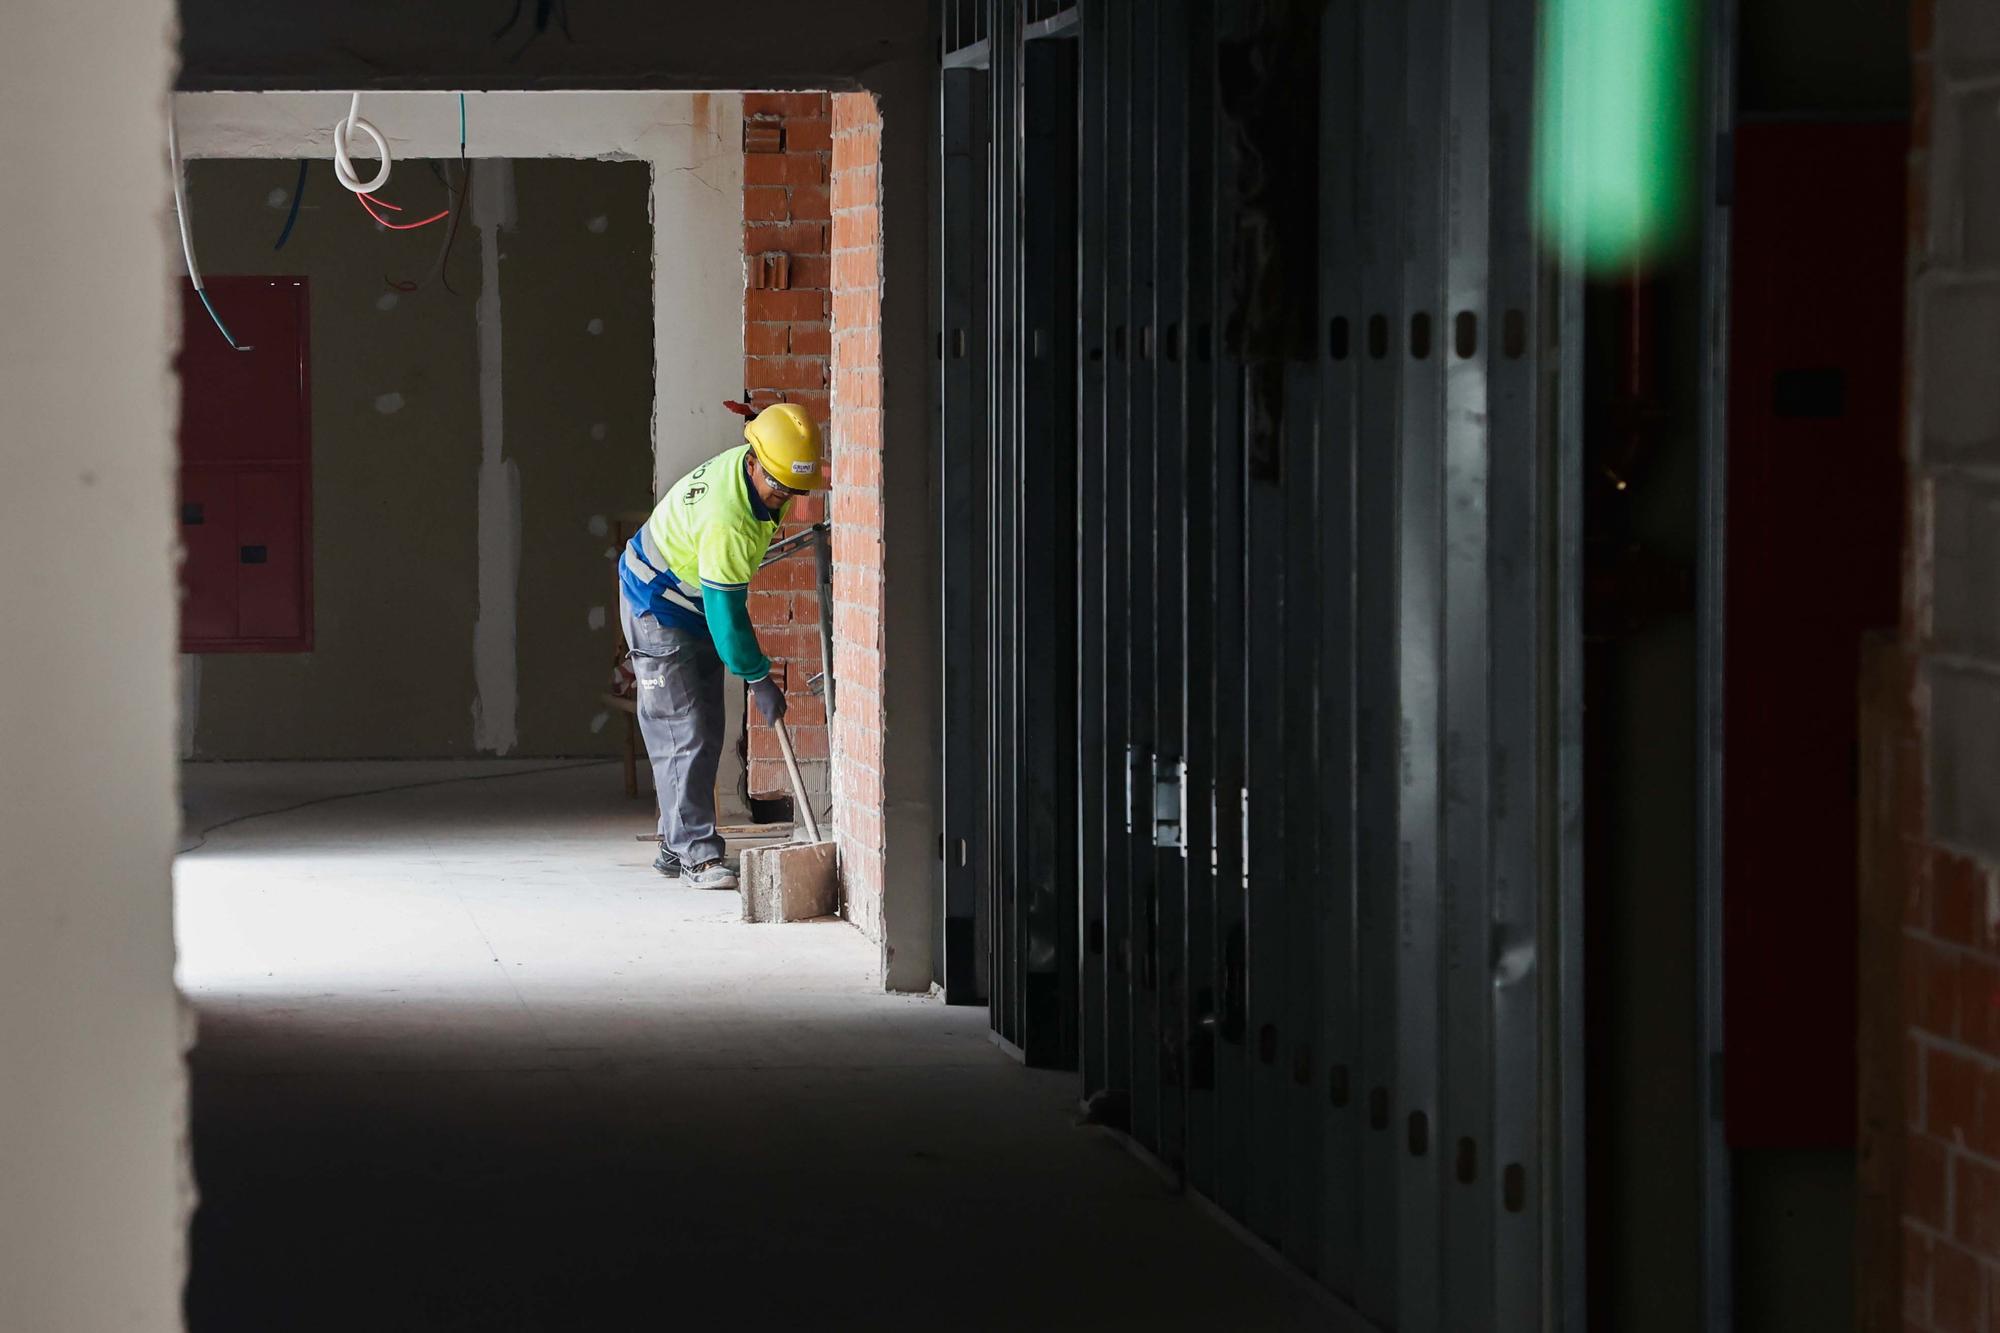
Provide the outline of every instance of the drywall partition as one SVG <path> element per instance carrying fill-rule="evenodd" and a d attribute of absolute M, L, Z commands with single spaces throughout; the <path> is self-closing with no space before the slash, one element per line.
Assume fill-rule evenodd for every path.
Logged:
<path fill-rule="evenodd" d="M 537 33 L 531 12 L 498 37 L 494 7 L 483 0 L 454 0 L 418 7 L 358 7 L 322 0 L 279 7 L 228 0 L 187 0 L 182 6 L 182 88 L 193 91 L 708 89 L 870 90 L 882 111 L 883 306 L 884 698 L 896 700 L 884 720 L 884 979 L 892 989 L 920 989 L 930 985 L 939 846 L 936 813 L 938 734 L 936 499 L 927 462 L 933 332 L 927 315 L 932 151 L 936 133 L 936 51 L 930 13 L 922 0 L 863 0 L 831 6 L 819 0 L 767 0 L 750 20 L 728 5 L 607 0 Z M 660 360 L 669 359 L 671 340 L 660 339 Z M 741 345 L 732 338 L 730 357 L 740 365 Z"/>
<path fill-rule="evenodd" d="M 173 985 L 169 863 L 174 843 L 174 534 L 168 522 L 173 428 L 169 190 L 161 112 L 172 73 L 171 6 L 162 0 L 75 1 L 10 7 L 0 58 L 0 153 L 15 181 L 48 201 L 10 219 L 0 269 L 0 398 L 7 406 L 0 447 L 0 729 L 0 1121 L 0 1329 L 159 1333 L 178 1328 L 185 1213 L 183 1034 Z"/>

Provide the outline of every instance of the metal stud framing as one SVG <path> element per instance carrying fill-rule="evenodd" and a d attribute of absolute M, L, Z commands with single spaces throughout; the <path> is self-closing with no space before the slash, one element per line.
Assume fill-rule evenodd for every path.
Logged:
<path fill-rule="evenodd" d="M 983 715 L 988 661 L 984 604 L 955 591 L 985 585 L 987 561 L 984 468 L 989 361 L 984 320 L 989 293 L 982 258 L 986 252 L 988 74 L 983 68 L 946 68 L 941 79 L 940 256 L 940 413 L 938 437 L 944 598 L 940 618 L 947 647 L 943 657 L 944 714 L 952 723 L 941 801 L 944 829 L 941 852 L 944 902 L 939 978 L 951 1003 L 984 1003 L 988 989 L 990 915 L 980 903 L 987 884 L 986 766 Z"/>
<path fill-rule="evenodd" d="M 1320 876 L 1341 890 L 1314 895 L 1319 994 L 1318 1057 L 1309 1072 L 1314 1086 L 1303 1102 L 1316 1119 L 1321 1176 L 1315 1272 L 1328 1286 L 1351 1295 L 1356 1293 L 1362 1246 L 1361 1152 L 1365 1131 L 1359 1045 L 1361 1032 L 1356 839 L 1357 486 L 1359 389 L 1355 313 L 1360 306 L 1360 265 L 1350 262 L 1319 265 L 1319 444 L 1316 488 L 1320 517 L 1314 563 L 1317 572 L 1320 680 L 1317 704 L 1318 786 L 1304 812 L 1308 827 L 1318 828 Z M 1330 252 L 1358 257 L 1361 238 L 1355 129 L 1359 112 L 1359 10 L 1366 0 L 1341 0 L 1321 16 L 1320 148 L 1328 166 L 1319 179 L 1322 234 Z"/>
<path fill-rule="evenodd" d="M 1215 510 L 1202 500 L 1215 494 L 1216 395 L 1214 367 L 1215 284 L 1213 262 L 1193 260 L 1214 254 L 1218 225 L 1215 183 L 1214 83 L 1209 77 L 1193 77 L 1192 53 L 1211 50 L 1214 38 L 1212 5 L 1190 5 L 1187 59 L 1178 72 L 1188 112 L 1185 174 L 1187 279 L 1178 351 L 1185 386 L 1180 569 L 1162 575 L 1181 579 L 1180 641 L 1183 669 L 1180 682 L 1162 681 L 1161 698 L 1179 703 L 1183 763 L 1180 795 L 1185 934 L 1178 943 L 1185 1010 L 1181 1067 L 1184 1080 L 1185 1151 L 1181 1167 L 1193 1188 L 1216 1198 L 1219 1025 L 1216 841 L 1215 813 L 1216 629 Z"/>
<path fill-rule="evenodd" d="M 1360 1121 L 1362 1250 L 1353 1296 L 1360 1313 L 1387 1323 L 1397 1316 L 1400 1228 L 1395 1224 L 1400 1156 L 1396 1130 L 1399 891 L 1396 785 L 1401 768 L 1396 709 L 1397 659 L 1383 634 L 1395 621 L 1395 580 L 1380 573 L 1397 568 L 1396 522 L 1400 378 L 1402 177 L 1406 166 L 1401 133 L 1405 36 L 1399 8 L 1358 0 L 1358 129 L 1348 137 L 1355 159 L 1357 230 L 1355 256 L 1360 303 L 1351 310 L 1353 355 L 1357 362 L 1355 631 L 1357 972 L 1361 1026 L 1354 1116 Z"/>
<path fill-rule="evenodd" d="M 1146 5 L 960 0 L 944 6 L 940 385 L 946 573 L 946 986 L 951 999 L 988 998 L 996 1031 L 1034 1063 L 1076 1066 L 1099 1119 L 1119 1127 L 1377 1326 L 1402 1330 L 1580 1328 L 1580 1126 L 1575 1123 L 1576 808 L 1574 279 L 1541 255 L 1528 226 L 1537 8 L 1532 0 L 1166 0 Z"/>

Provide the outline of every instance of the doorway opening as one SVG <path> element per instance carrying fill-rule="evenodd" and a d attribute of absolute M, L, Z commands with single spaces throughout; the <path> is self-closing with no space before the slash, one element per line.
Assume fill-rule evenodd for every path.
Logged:
<path fill-rule="evenodd" d="M 644 1284 L 619 1284 L 599 1302 L 530 1279 L 471 1300 L 509 1244 L 481 1219 L 507 1218 L 546 1253 L 550 1236 L 523 1211 L 584 1206 L 606 1226 L 643 1226 L 644 1205 L 619 1201 L 610 1162 L 645 1165 L 651 1115 L 677 1117 L 724 1162 L 726 1109 L 758 1104 L 757 1081 L 796 1102 L 817 1068 L 881 1065 L 938 1034 L 884 987 L 879 115 L 867 93 L 406 94 L 361 99 L 393 156 L 392 180 L 365 195 L 341 183 L 328 154 L 349 96 L 179 94 L 175 111 L 200 288 L 187 283 L 180 508 L 185 548 L 182 719 L 184 839 L 175 877 L 180 986 L 192 1007 L 196 1212 L 188 1312 L 196 1328 L 298 1327 L 299 1227 L 322 1279 L 353 1263 L 374 1268 L 378 1290 L 314 1298 L 328 1327 L 379 1326 L 379 1302 L 433 1310 L 426 1327 L 491 1327 L 503 1308 L 549 1302 L 603 1316 Z M 654 794 L 638 756 L 617 569 L 626 545 L 675 482 L 745 438 L 731 402 L 757 411 L 780 401 L 804 408 L 826 439 L 834 489 L 792 504 L 746 603 L 784 692 L 809 806 L 841 848 L 843 924 L 751 928 L 737 899 L 656 875 Z M 731 689 L 717 814 L 732 848 L 789 834 L 795 803 L 773 736 Z M 577 1126 L 579 1113 L 616 1155 L 550 1154 L 583 1185 L 548 1193 L 531 1160 L 490 1195 L 477 1178 L 537 1124 Z M 430 1169 L 452 1184 L 394 1225 L 368 1220 L 379 1199 Z M 383 1241 L 413 1251 L 444 1228 L 469 1236 L 421 1264 L 383 1263 Z M 289 1185 L 326 1203 L 310 1223 L 272 1193 Z M 711 1216 L 726 1209 L 693 1171 L 688 1194 Z M 690 1098 L 692 1078 L 734 1093 Z M 530 1271 L 523 1249 L 497 1267 Z"/>
<path fill-rule="evenodd" d="M 789 402 L 819 426 L 833 487 L 789 502 L 746 598 L 746 613 L 785 695 L 806 806 L 799 812 L 770 726 L 731 689 L 715 790 L 720 824 L 740 830 L 813 812 L 839 842 L 848 886 L 840 912 L 880 945 L 886 938 L 883 885 L 880 115 L 868 93 L 370 94 L 368 108 L 402 170 L 368 193 L 330 151 L 361 107 L 342 94 L 179 94 L 178 145 L 189 162 L 188 243 L 206 276 L 184 290 L 180 512 L 185 543 L 181 755 L 188 762 L 621 757 L 627 797 L 645 797 L 635 695 L 617 610 L 620 553 L 675 481 L 745 436 L 741 415 Z"/>

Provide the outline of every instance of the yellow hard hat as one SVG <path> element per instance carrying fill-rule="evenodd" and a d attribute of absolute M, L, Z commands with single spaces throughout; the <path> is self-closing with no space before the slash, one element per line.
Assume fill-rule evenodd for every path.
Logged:
<path fill-rule="evenodd" d="M 821 453 L 819 432 L 809 415 L 796 404 L 780 402 L 767 407 L 745 424 L 744 436 L 764 470 L 782 486 L 801 491 L 824 490 L 829 484 Z"/>

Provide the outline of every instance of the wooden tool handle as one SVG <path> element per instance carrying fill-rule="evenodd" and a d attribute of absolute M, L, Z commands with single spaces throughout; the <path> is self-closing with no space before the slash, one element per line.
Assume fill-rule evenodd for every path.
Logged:
<path fill-rule="evenodd" d="M 811 804 L 806 795 L 792 744 L 784 721 L 781 716 L 772 723 L 789 777 L 797 809 L 806 829 L 809 842 L 820 842 L 820 834 Z"/>

